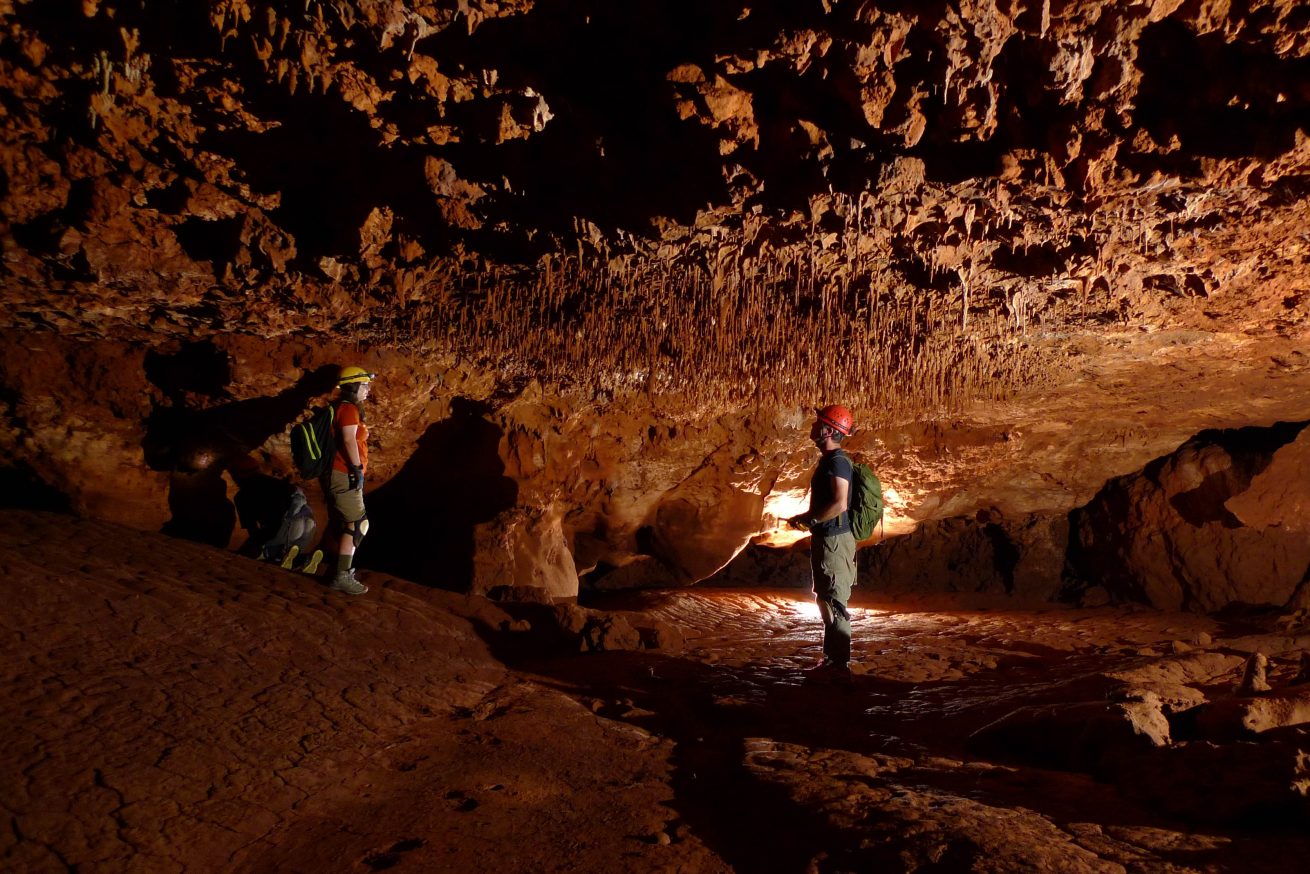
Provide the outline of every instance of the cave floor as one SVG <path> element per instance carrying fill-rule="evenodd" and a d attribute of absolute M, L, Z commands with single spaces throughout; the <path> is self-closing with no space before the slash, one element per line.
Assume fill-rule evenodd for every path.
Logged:
<path fill-rule="evenodd" d="M 849 684 L 806 681 L 803 671 L 821 658 L 819 615 L 810 594 L 795 590 L 703 590 L 614 595 L 601 603 L 649 613 L 679 625 L 687 635 L 687 650 L 680 659 L 606 653 L 603 658 L 539 660 L 533 668 L 609 715 L 677 740 L 674 807 L 685 824 L 737 870 L 1140 870 L 1144 871 L 1281 870 L 1297 866 L 1310 848 L 1302 823 L 1276 823 L 1256 812 L 1234 823 L 1199 825 L 1190 814 L 1208 804 L 1187 780 L 1115 785 L 1076 771 L 1024 767 L 1022 751 L 990 761 L 968 754 L 969 734 L 1021 707 L 1105 701 L 1107 675 L 1165 688 L 1181 679 L 1210 698 L 1230 697 L 1247 655 L 1257 649 L 1288 654 L 1270 662 L 1270 682 L 1284 687 L 1296 672 L 1295 654 L 1310 638 L 1267 634 L 1265 622 L 1129 609 L 1063 610 L 953 609 L 950 597 L 919 604 L 884 602 L 873 592 L 858 590 L 853 602 L 853 676 Z M 1236 772 L 1212 781 L 1241 794 L 1242 773 Z M 1078 744 L 1075 725 L 1064 745 Z"/>
<path fill-rule="evenodd" d="M 848 685 L 806 682 L 800 671 L 818 659 L 818 612 L 805 592 L 700 589 L 626 594 L 586 605 L 674 622 L 687 638 L 683 650 L 546 654 L 498 605 L 364 572 L 372 591 L 357 600 L 331 594 L 317 581 L 185 541 L 52 514 L 4 512 L 0 545 L 8 580 L 0 698 L 11 731 L 0 751 L 0 800 L 10 827 L 0 830 L 0 868 L 19 871 L 474 871 L 834 871 L 959 870 L 1162 871 L 1295 870 L 1310 853 L 1303 808 L 1270 806 L 1260 791 L 1273 759 L 1182 759 L 1171 768 L 1035 767 L 1029 749 L 982 756 L 969 752 L 968 735 L 1023 706 L 1104 702 L 1109 675 L 1152 686 L 1165 695 L 1229 696 L 1246 654 L 1260 647 L 1272 653 L 1270 680 L 1277 691 L 1294 673 L 1291 655 L 1310 640 L 1242 622 L 1148 611 L 963 609 L 958 603 L 891 604 L 864 590 L 853 600 L 856 674 Z M 1199 745 L 1223 753 L 1281 748 L 1274 744 Z M 1290 746 L 1304 761 L 1303 733 Z"/>

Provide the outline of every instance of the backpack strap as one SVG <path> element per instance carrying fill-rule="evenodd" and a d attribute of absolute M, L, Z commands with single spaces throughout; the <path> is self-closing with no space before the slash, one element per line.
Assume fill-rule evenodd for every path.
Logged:
<path fill-rule="evenodd" d="M 853 458 L 839 445 L 833 457 L 842 456 L 846 457 L 851 467 L 851 478 L 849 483 L 845 509 L 841 512 L 845 516 L 848 526 L 852 524 L 850 514 L 853 496 L 856 485 L 855 462 Z"/>

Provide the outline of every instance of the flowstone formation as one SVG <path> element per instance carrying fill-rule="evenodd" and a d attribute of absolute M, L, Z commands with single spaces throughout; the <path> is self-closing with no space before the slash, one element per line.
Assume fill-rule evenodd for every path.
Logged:
<path fill-rule="evenodd" d="M 5 354 L 3 442 L 12 481 L 50 505 L 224 543 L 222 457 L 194 433 L 235 414 L 244 425 L 223 446 L 284 459 L 286 428 L 323 387 L 324 368 L 357 357 L 385 366 L 376 412 L 378 498 L 399 542 L 426 531 L 460 555 L 460 585 L 484 587 L 516 575 L 565 595 L 582 575 L 626 574 L 632 584 L 692 582 L 714 573 L 753 539 L 777 544 L 776 519 L 804 498 L 806 406 L 838 399 L 856 408 L 862 430 L 853 443 L 889 484 L 892 535 L 931 525 L 1035 525 L 1087 503 L 1108 478 L 1133 473 L 1203 430 L 1310 420 L 1308 336 L 1310 23 L 1299 3 L 1087 2 L 916 4 L 861 2 L 496 2 L 0 0 L 0 154 L 5 332 L 54 374 L 15 351 Z M 1044 554 L 1019 588 L 1038 594 L 1057 589 L 1060 526 L 1028 538 Z M 416 476 L 433 477 L 440 499 L 405 516 L 424 491 Z M 472 513 L 444 495 L 468 490 L 480 497 Z M 431 573 L 417 557 L 394 572 Z"/>

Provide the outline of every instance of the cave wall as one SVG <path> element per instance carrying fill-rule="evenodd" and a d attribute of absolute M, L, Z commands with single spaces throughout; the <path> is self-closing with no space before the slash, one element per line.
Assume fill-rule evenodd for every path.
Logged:
<path fill-rule="evenodd" d="M 1092 502 L 1071 514 L 1070 566 L 1074 574 L 1118 599 L 1149 603 L 1162 609 L 1212 611 L 1233 605 L 1296 606 L 1294 598 L 1310 570 L 1310 545 L 1304 513 L 1310 488 L 1305 472 L 1310 469 L 1310 433 L 1301 422 L 1280 424 L 1271 428 L 1204 432 L 1136 474 L 1111 480 Z"/>
<path fill-rule="evenodd" d="M 361 564 L 458 590 L 487 591 L 500 585 L 538 586 L 558 596 L 576 595 L 580 577 L 601 588 L 689 584 L 704 579 L 737 585 L 807 585 L 804 554 L 755 546 L 785 536 L 779 517 L 799 510 L 815 458 L 804 408 L 691 417 L 675 397 L 603 404 L 550 394 L 535 380 L 512 385 L 457 360 L 386 350 L 267 340 L 243 334 L 153 347 L 14 333 L 0 355 L 0 436 L 9 504 L 61 509 L 231 548 L 242 541 L 230 502 L 235 489 L 224 469 L 233 452 L 252 453 L 268 473 L 289 474 L 288 429 L 314 404 L 329 396 L 337 365 L 357 361 L 381 374 L 368 412 L 373 446 L 367 492 L 373 527 Z M 968 418 L 879 427 L 876 417 L 850 441 L 850 450 L 880 471 L 889 499 L 887 524 L 860 553 L 861 574 L 872 589 L 890 594 L 951 591 L 1044 601 L 1061 589 L 1067 540 L 1074 597 L 1146 601 L 1159 606 L 1214 610 L 1233 601 L 1287 604 L 1306 570 L 1304 477 L 1300 473 L 1307 438 L 1288 425 L 1204 433 L 1165 456 L 1158 445 L 1197 421 L 1164 404 L 1155 412 L 1172 426 L 1128 439 L 1112 415 L 1099 433 L 1083 418 L 1075 438 L 1047 404 L 1016 408 L 984 407 Z M 305 487 L 321 523 L 326 517 L 315 483 Z M 1292 401 L 1307 397 L 1295 373 L 1285 388 Z M 1106 485 L 1105 473 L 1130 469 Z M 1120 391 L 1129 408 L 1142 399 Z"/>
<path fill-rule="evenodd" d="M 996 596 L 1015 605 L 1035 605 L 1053 602 L 1061 592 L 1070 523 L 1065 515 L 1033 515 L 1009 521 L 994 512 L 982 511 L 970 517 L 955 517 L 924 523 L 912 534 L 888 540 L 860 553 L 858 565 L 862 585 L 880 593 L 895 595 L 949 593 Z"/>
<path fill-rule="evenodd" d="M 8 340 L 0 357 L 0 479 L 11 498 L 231 546 L 230 484 L 214 459 L 238 448 L 284 466 L 286 427 L 329 387 L 332 366 L 356 360 L 384 374 L 374 408 L 375 466 L 368 488 L 377 524 L 362 559 L 408 576 L 481 590 L 508 576 L 568 594 L 579 575 L 611 585 L 685 584 L 717 572 L 748 543 L 785 541 L 776 519 L 798 508 L 814 455 L 803 437 L 809 407 L 838 400 L 855 406 L 859 429 L 849 446 L 883 475 L 889 497 L 889 547 L 875 562 L 888 580 L 968 568 L 985 590 L 1044 591 L 1036 573 L 1009 571 L 1004 542 L 1040 545 L 1015 568 L 1049 566 L 1048 519 L 1089 503 L 1108 479 L 1131 475 L 1201 431 L 1310 420 L 1310 136 L 1310 19 L 1299 2 L 966 2 L 961 4 L 609 2 L 544 0 L 292 3 L 274 0 L 0 0 L 0 326 Z"/>
<path fill-rule="evenodd" d="M 675 584 L 691 583 L 723 566 L 763 525 L 763 495 L 804 451 L 774 420 L 691 421 L 650 404 L 601 410 L 545 395 L 535 381 L 512 388 L 454 362 L 384 350 L 279 342 L 239 335 L 149 348 L 15 332 L 0 358 L 0 447 L 6 452 L 5 478 L 17 486 L 3 498 L 13 506 L 47 506 L 226 547 L 244 541 L 231 501 L 236 489 L 226 468 L 237 454 L 251 454 L 270 475 L 291 477 L 289 427 L 331 395 L 337 366 L 354 361 L 380 374 L 367 410 L 371 447 L 367 494 L 372 527 L 360 564 L 450 588 L 485 591 L 499 585 L 538 586 L 558 596 L 577 595 L 578 574 L 603 561 L 619 564 L 652 549 Z M 327 517 L 316 483 L 302 483 L 321 525 Z M 803 417 L 795 410 L 786 419 L 799 429 Z"/>

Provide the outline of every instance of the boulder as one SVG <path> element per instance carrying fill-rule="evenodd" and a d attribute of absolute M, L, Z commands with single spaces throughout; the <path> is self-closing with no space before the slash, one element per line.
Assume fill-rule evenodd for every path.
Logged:
<path fill-rule="evenodd" d="M 1117 599 L 1142 601 L 1163 609 L 1213 611 L 1235 604 L 1283 605 L 1289 602 L 1310 566 L 1310 540 L 1300 528 L 1305 514 L 1297 512 L 1305 485 L 1287 485 L 1287 480 L 1302 479 L 1287 466 L 1300 470 L 1307 450 L 1298 436 L 1306 423 L 1281 423 L 1271 427 L 1202 432 L 1169 455 L 1151 462 L 1138 473 L 1110 480 L 1090 503 L 1071 514 L 1070 566 L 1079 578 L 1105 587 Z M 1288 507 L 1272 505 L 1285 500 Z"/>
<path fill-rule="evenodd" d="M 970 734 L 968 745 L 971 751 L 1046 767 L 1100 773 L 1108 763 L 1133 753 L 1170 744 L 1170 728 L 1158 696 L 1147 691 L 1137 700 L 1038 705 L 1020 708 Z"/>
<path fill-rule="evenodd" d="M 1110 777 L 1125 794 L 1141 799 L 1159 811 L 1202 823 L 1216 824 L 1256 820 L 1267 821 L 1268 817 L 1293 818 L 1310 824 L 1310 804 L 1307 799 L 1310 777 L 1310 735 L 1300 728 L 1283 728 L 1262 736 L 1260 742 L 1217 744 L 1203 741 L 1179 744 L 1120 759 Z"/>
<path fill-rule="evenodd" d="M 652 620 L 637 614 L 615 613 L 591 610 L 572 604 L 557 604 L 551 614 L 557 630 L 568 648 L 586 651 L 633 651 L 645 648 L 677 652 L 684 646 L 684 637 L 676 627 L 660 620 Z"/>
<path fill-rule="evenodd" d="M 1237 697 L 1211 702 L 1197 714 L 1196 725 L 1206 739 L 1218 741 L 1246 738 L 1280 728 L 1310 723 L 1310 687 L 1293 688 L 1255 697 Z"/>
<path fill-rule="evenodd" d="M 791 547 L 780 548 L 752 545 L 743 550 L 727 565 L 705 581 L 705 585 L 732 587 L 753 587 L 810 588 L 812 581 L 808 540 L 804 540 Z"/>
<path fill-rule="evenodd" d="M 714 479 L 715 468 L 706 468 L 680 485 L 665 496 L 657 507 L 652 535 L 652 553 L 686 582 L 694 582 L 710 577 L 735 557 L 762 528 L 764 497 L 734 487 Z"/>
<path fill-rule="evenodd" d="M 578 592 L 578 576 L 563 533 L 560 513 L 552 509 L 516 507 L 497 515 L 494 519 L 475 528 L 472 592 L 485 593 L 504 586 L 539 588 L 555 598 L 577 597 Z"/>

